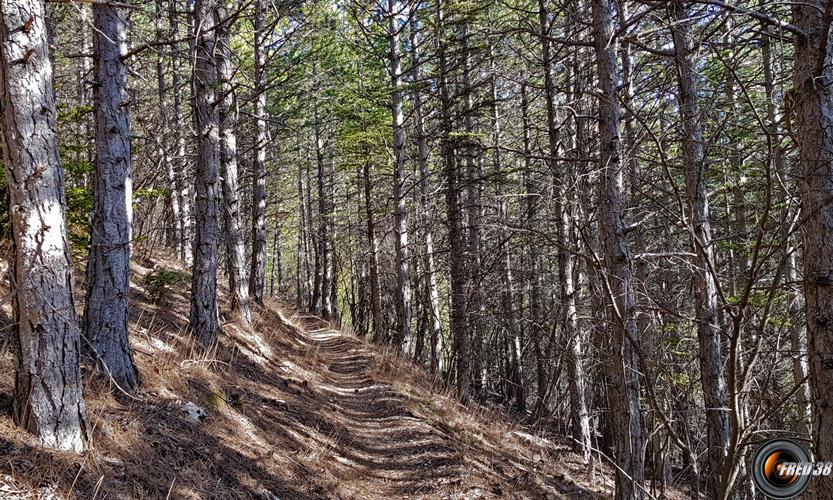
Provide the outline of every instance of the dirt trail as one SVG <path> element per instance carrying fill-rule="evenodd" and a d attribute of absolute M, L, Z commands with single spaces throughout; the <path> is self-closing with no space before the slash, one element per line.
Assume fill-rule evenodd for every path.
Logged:
<path fill-rule="evenodd" d="M 355 337 L 333 329 L 316 317 L 306 316 L 299 319 L 304 332 L 315 347 L 324 368 L 319 388 L 334 406 L 337 420 L 344 426 L 339 448 L 332 450 L 339 461 L 352 464 L 346 477 L 366 482 L 373 497 L 386 498 L 420 497 L 489 498 L 598 498 L 602 491 L 590 491 L 568 479 L 564 473 L 585 469 L 566 448 L 551 446 L 547 449 L 523 442 L 524 433 L 494 436 L 483 418 L 466 413 L 468 409 L 444 397 L 438 397 L 400 373 L 385 373 L 381 366 L 390 361 Z M 543 464 L 544 457 L 555 462 L 562 460 L 566 467 L 553 476 L 552 471 L 559 469 L 555 463 Z M 525 446 L 529 456 L 516 455 L 520 448 Z"/>
<path fill-rule="evenodd" d="M 473 404 L 464 406 L 442 392 L 421 369 L 311 316 L 296 315 L 274 303 L 257 313 L 250 330 L 226 321 L 218 350 L 207 355 L 196 349 L 187 331 L 188 291 L 175 289 L 163 304 L 154 303 L 140 286 L 135 286 L 131 311 L 131 341 L 142 380 L 142 390 L 133 398 L 118 397 L 87 367 L 85 394 L 93 435 L 93 449 L 80 456 L 44 451 L 10 421 L 14 360 L 9 351 L 0 354 L 0 498 L 37 498 L 49 493 L 58 498 L 286 499 L 525 498 L 602 498 L 610 495 L 611 470 L 598 464 L 592 471 L 564 446 L 536 437 L 493 412 Z M 183 410 L 189 402 L 205 409 L 205 419 L 195 420 Z"/>
<path fill-rule="evenodd" d="M 397 496 L 426 494 L 433 490 L 460 483 L 463 461 L 441 430 L 416 416 L 408 407 L 409 397 L 389 384 L 374 381 L 370 375 L 374 357 L 358 340 L 333 330 L 313 327 L 309 332 L 310 338 L 319 349 L 326 368 L 320 389 L 336 407 L 339 419 L 346 427 L 347 432 L 340 439 L 342 446 L 333 451 L 342 459 L 353 463 L 354 473 L 377 484 L 382 488 L 374 493 L 380 496 Z"/>

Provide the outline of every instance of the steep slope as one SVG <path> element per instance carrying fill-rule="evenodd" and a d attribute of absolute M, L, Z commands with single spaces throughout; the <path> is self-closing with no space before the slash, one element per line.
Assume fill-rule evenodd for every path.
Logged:
<path fill-rule="evenodd" d="M 609 496 L 612 485 L 610 470 L 597 463 L 586 467 L 565 447 L 535 436 L 477 405 L 462 405 L 441 392 L 424 371 L 314 317 L 293 314 L 273 303 L 258 313 L 250 331 L 228 322 L 216 353 L 199 354 L 185 330 L 188 303 L 180 273 L 171 262 L 135 266 L 131 336 L 144 387 L 137 396 L 112 395 L 109 387 L 98 379 L 87 377 L 86 390 L 94 447 L 80 456 L 38 450 L 28 435 L 15 428 L 10 419 L 10 395 L 13 388 L 13 357 L 7 348 L 0 355 L 0 498 L 162 498 L 357 498 L 592 498 Z"/>

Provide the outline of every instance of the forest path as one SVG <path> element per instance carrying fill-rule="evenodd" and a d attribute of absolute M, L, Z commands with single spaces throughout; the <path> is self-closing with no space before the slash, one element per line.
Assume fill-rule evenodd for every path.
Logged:
<path fill-rule="evenodd" d="M 310 339 L 319 350 L 323 364 L 323 379 L 319 387 L 335 407 L 342 423 L 349 429 L 349 437 L 342 452 L 346 451 L 344 458 L 355 462 L 355 472 L 367 479 L 379 480 L 385 487 L 375 493 L 383 496 L 422 495 L 440 487 L 460 484 L 463 461 L 459 450 L 449 444 L 448 436 L 436 425 L 415 415 L 409 408 L 414 402 L 411 396 L 390 384 L 374 380 L 371 374 L 376 364 L 375 356 L 356 338 L 335 330 L 316 318 L 306 317 L 303 321 Z"/>
<path fill-rule="evenodd" d="M 333 328 L 317 317 L 304 315 L 298 318 L 299 333 L 308 337 L 321 364 L 318 388 L 332 406 L 334 422 L 341 430 L 338 446 L 332 449 L 339 462 L 350 465 L 339 479 L 347 481 L 359 479 L 363 484 L 362 489 L 378 498 L 599 498 L 599 492 L 591 492 L 569 479 L 570 471 L 586 470 L 566 448 L 544 449 L 524 441 L 518 436 L 531 436 L 506 430 L 507 435 L 492 434 L 482 427 L 483 417 L 467 413 L 472 409 L 427 390 L 419 381 L 407 376 L 402 362 L 389 355 L 385 356 L 356 337 Z M 518 444 L 528 447 L 529 456 L 516 455 Z M 551 474 L 560 460 L 566 467 L 562 470 L 567 474 Z M 554 450 L 562 457 L 550 455 Z M 554 461 L 544 465 L 543 460 Z"/>

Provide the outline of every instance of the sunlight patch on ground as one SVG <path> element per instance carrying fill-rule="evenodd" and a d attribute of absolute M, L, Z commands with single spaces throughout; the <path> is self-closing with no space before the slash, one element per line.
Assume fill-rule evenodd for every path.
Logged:
<path fill-rule="evenodd" d="M 171 345 L 164 341 L 156 337 L 150 339 L 151 346 L 157 350 L 169 353 L 173 353 L 177 351 Z"/>
<path fill-rule="evenodd" d="M 274 353 L 271 347 L 266 343 L 261 335 L 252 331 L 244 331 L 235 325 L 226 325 L 228 335 L 232 335 L 246 347 L 245 349 L 240 349 L 240 352 L 253 362 L 259 365 L 264 365 L 273 359 Z"/>
<path fill-rule="evenodd" d="M 298 376 L 303 380 L 309 380 L 317 378 L 317 374 L 305 369 L 289 360 L 284 360 L 279 364 L 283 367 L 288 371 Z"/>
<path fill-rule="evenodd" d="M 223 412 L 227 417 L 235 422 L 252 445 L 265 449 L 269 449 L 269 444 L 260 437 L 257 432 L 258 427 L 255 425 L 244 415 L 227 406 L 226 406 Z"/>
<path fill-rule="evenodd" d="M 317 330 L 308 332 L 317 339 L 316 340 L 322 341 L 334 339 L 344 335 L 339 332 L 333 330 L 325 329 Z"/>
<path fill-rule="evenodd" d="M 352 395 L 367 392 L 373 389 L 383 389 L 387 387 L 387 385 L 377 383 L 365 385 L 360 388 L 344 387 L 327 383 L 322 383 L 318 386 L 320 390 L 340 395 Z"/>

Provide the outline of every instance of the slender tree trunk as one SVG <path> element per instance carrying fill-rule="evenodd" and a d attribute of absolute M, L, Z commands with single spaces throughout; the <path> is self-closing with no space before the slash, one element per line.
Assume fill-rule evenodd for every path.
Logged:
<path fill-rule="evenodd" d="M 280 214 L 276 207 L 275 224 L 273 236 L 271 262 L 270 277 L 270 288 L 269 295 L 274 297 L 275 291 L 275 279 L 277 274 L 277 289 L 279 294 L 283 288 L 283 273 L 281 253 L 280 242 L 281 231 Z"/>
<path fill-rule="evenodd" d="M 501 123 L 498 105 L 497 69 L 495 64 L 494 49 L 490 46 L 490 68 L 492 74 L 490 84 L 491 97 L 493 155 L 494 171 L 497 178 L 496 186 L 497 192 L 499 219 L 506 229 L 500 233 L 501 245 L 500 273 L 502 286 L 501 296 L 506 336 L 506 355 L 508 362 L 507 379 L 509 386 L 506 396 L 508 401 L 514 396 L 518 410 L 523 411 L 523 382 L 521 377 L 522 363 L 520 349 L 521 344 L 517 311 L 518 307 L 512 271 L 512 260 L 510 250 L 510 241 L 513 233 L 508 229 L 509 221 L 509 213 L 508 199 L 504 192 L 504 186 L 508 180 L 504 171 L 503 160 L 501 149 Z"/>
<path fill-rule="evenodd" d="M 540 255 L 537 245 L 533 243 L 529 245 L 528 268 L 525 274 L 528 293 L 529 310 L 528 315 L 528 333 L 535 348 L 537 384 L 536 407 L 542 402 L 543 396 L 541 380 L 544 372 L 543 361 L 538 355 L 540 351 L 540 340 L 543 335 L 541 320 L 541 288 Z M 526 210 L 526 227 L 534 227 L 537 220 L 538 203 L 537 184 L 533 178 L 532 161 L 531 131 L 529 112 L 528 84 L 525 80 L 521 85 L 521 103 L 523 134 L 524 160 L 523 183 L 526 194 L 525 198 Z"/>
<path fill-rule="evenodd" d="M 690 222 L 692 226 L 692 250 L 697 256 L 693 268 L 697 327 L 700 346 L 700 365 L 706 415 L 708 443 L 708 464 L 706 490 L 715 498 L 720 497 L 719 484 L 729 444 L 730 431 L 727 389 L 724 374 L 724 358 L 721 346 L 721 337 L 717 307 L 717 284 L 710 270 L 714 268 L 714 253 L 711 237 L 709 203 L 707 193 L 707 169 L 702 144 L 702 126 L 698 99 L 695 67 L 691 52 L 690 30 L 687 11 L 679 0 L 670 6 L 673 23 L 672 34 L 675 47 L 679 97 L 682 121 L 683 157 Z"/>
<path fill-rule="evenodd" d="M 416 11 L 412 18 L 411 44 L 413 52 L 413 92 L 414 122 L 417 144 L 417 160 L 420 176 L 421 198 L 421 221 L 424 229 L 425 249 L 422 260 L 424 272 L 426 302 L 430 308 L 428 321 L 430 326 L 431 358 L 431 367 L 433 372 L 441 372 L 445 370 L 443 352 L 443 338 L 440 314 L 440 304 L 434 258 L 433 230 L 431 226 L 430 179 L 428 160 L 429 150 L 423 108 L 424 103 L 421 90 L 420 73 L 420 55 L 416 49 L 419 45 L 418 36 L 418 19 Z"/>
<path fill-rule="evenodd" d="M 192 238 L 191 205 L 191 197 L 187 173 L 185 130 L 186 126 L 183 118 L 182 101 L 182 85 L 181 81 L 182 65 L 182 57 L 180 53 L 180 43 L 173 43 L 171 56 L 172 64 L 171 72 L 172 76 L 173 106 L 174 125 L 176 133 L 176 156 L 174 162 L 175 185 L 173 187 L 179 199 L 179 226 L 181 231 L 178 251 L 181 259 L 185 262 L 187 266 L 191 266 L 193 257 L 191 242 Z M 171 1 L 169 13 L 171 36 L 174 40 L 180 37 L 176 9 L 177 1 Z"/>
<path fill-rule="evenodd" d="M 562 172 L 557 158 L 559 154 L 559 137 L 557 120 L 555 83 L 552 74 L 552 57 L 549 39 L 551 28 L 548 18 L 545 0 L 538 0 L 539 24 L 541 36 L 541 50 L 543 63 L 545 99 L 547 113 L 548 163 L 549 171 L 555 176 L 555 217 L 558 222 L 558 269 L 561 316 L 558 320 L 562 327 L 562 333 L 568 344 L 568 387 L 571 399 L 571 412 L 576 418 L 575 424 L 581 426 L 581 402 L 579 402 L 578 386 L 574 377 L 580 356 L 573 356 L 575 348 L 581 349 L 580 338 L 577 331 L 575 293 L 572 277 L 573 259 L 570 248 L 572 227 L 568 207 L 570 194 L 565 186 L 569 183 L 566 178 L 567 171 Z M 578 449 L 585 442 L 582 436 L 580 443 L 574 443 Z M 544 394 L 539 387 L 539 405 Z"/>
<path fill-rule="evenodd" d="M 665 408 L 659 408 L 652 413 L 650 421 L 646 422 L 646 429 L 656 428 L 651 434 L 649 451 L 652 464 L 652 492 L 658 487 L 663 496 L 673 473 L 668 458 L 668 434 L 661 426 L 661 417 L 656 416 L 656 411 L 661 411 Z M 632 112 L 628 112 L 624 119 L 624 156 L 623 163 L 629 168 L 630 192 L 632 206 L 639 206 L 643 181 L 639 156 L 639 146 Z M 640 259 L 635 264 L 636 289 L 637 325 L 640 335 L 648 330 L 650 321 L 647 311 L 649 293 L 648 284 L 649 271 L 646 259 Z M 619 51 L 622 63 L 621 101 L 626 108 L 632 111 L 633 99 L 633 64 L 629 39 L 625 38 L 621 42 Z M 651 360 L 662 354 L 662 346 L 657 337 L 646 339 L 645 348 Z M 644 231 L 640 227 L 634 231 L 634 247 L 636 252 L 646 251 L 647 245 Z M 626 3 L 622 2 L 617 4 L 620 31 L 628 29 L 628 12 Z M 646 384 L 654 382 L 646 380 Z"/>
<path fill-rule="evenodd" d="M 43 446 L 78 452 L 83 451 L 88 433 L 79 362 L 80 352 L 80 336 L 73 303 L 71 255 L 66 233 L 64 173 L 59 159 L 55 99 L 51 78 L 53 68 L 49 57 L 44 2 L 31 0 L 0 0 L 0 101 L 3 136 L 4 167 L 9 191 L 10 215 L 13 232 L 14 261 L 11 271 L 18 351 L 13 407 L 13 416 L 16 424 L 33 433 Z"/>
<path fill-rule="evenodd" d="M 196 223 L 189 323 L 189 329 L 206 348 L 217 342 L 220 329 L 217 305 L 217 282 L 218 250 L 220 239 L 219 210 L 220 192 L 219 166 L 220 162 L 219 151 L 220 141 L 218 109 L 215 105 L 215 90 L 217 82 L 217 71 L 215 57 L 217 49 L 216 38 L 215 0 L 197 0 L 195 5 L 196 27 L 195 59 L 193 81 L 198 139 L 196 173 Z"/>
<path fill-rule="evenodd" d="M 373 341 L 378 343 L 385 341 L 385 333 L 383 329 L 381 301 L 381 293 L 378 258 L 378 242 L 375 229 L 375 223 L 373 214 L 372 191 L 372 185 L 370 179 L 370 163 L 365 163 L 363 169 L 363 187 L 364 187 L 368 245 L 369 250 L 371 297 L 371 313 L 373 325 Z"/>
<path fill-rule="evenodd" d="M 479 153 L 477 151 L 476 133 L 474 119 L 475 115 L 472 78 L 473 69 L 471 51 L 469 44 L 470 27 L 467 21 L 461 25 L 459 39 L 462 61 L 463 123 L 466 136 L 462 144 L 465 161 L 466 211 L 466 255 L 468 263 L 467 273 L 468 285 L 467 320 L 474 346 L 471 358 L 473 364 L 471 372 L 477 376 L 473 383 L 475 389 L 480 396 L 485 395 L 488 383 L 487 362 L 486 358 L 488 351 L 485 342 L 485 333 L 482 319 L 485 315 L 485 307 L 480 286 L 482 258 L 481 211 L 481 174 Z"/>
<path fill-rule="evenodd" d="M 312 188 L 311 163 L 308 153 L 306 165 L 306 211 L 307 215 L 306 219 L 307 233 L 307 255 L 309 255 L 309 250 L 312 250 L 313 263 L 307 263 L 309 287 L 310 292 L 308 309 L 313 312 L 317 312 L 321 291 L 321 249 L 318 242 L 317 232 L 313 230 L 314 226 Z"/>
<path fill-rule="evenodd" d="M 300 149 L 297 176 L 298 204 L 298 236 L 296 248 L 296 268 L 295 272 L 296 280 L 296 309 L 299 311 L 303 310 L 304 298 L 307 292 L 306 287 L 306 281 L 302 281 L 302 263 L 307 263 L 306 269 L 308 274 L 308 254 L 305 249 L 306 238 L 305 219 L 304 182 L 303 184 L 303 164 Z"/>
<path fill-rule="evenodd" d="M 829 202 L 833 194 L 833 85 L 833 67 L 828 62 L 831 50 L 830 40 L 821 38 L 821 33 L 826 33 L 822 15 L 826 2 L 822 0 L 810 0 L 793 7 L 794 24 L 806 33 L 806 37 L 795 37 L 794 77 L 792 97 L 788 111 L 795 113 L 795 133 L 798 140 L 802 226 L 804 245 L 804 281 L 806 320 L 810 357 L 810 377 L 814 404 L 812 409 L 813 423 L 814 455 L 822 459 L 833 456 L 833 371 L 833 274 L 833 205 Z M 833 476 L 816 476 L 813 481 L 813 487 L 818 498 L 833 498 Z"/>
<path fill-rule="evenodd" d="M 464 250 L 465 244 L 462 231 L 458 184 L 458 171 L 455 158 L 452 132 L 451 101 L 448 82 L 449 71 L 445 35 L 443 0 L 438 0 L 436 7 L 438 34 L 439 85 L 441 112 L 441 144 L 446 185 L 445 191 L 447 208 L 447 216 L 451 271 L 450 282 L 451 293 L 450 316 L 454 355 L 456 360 L 456 387 L 461 397 L 465 397 L 469 382 L 468 335 L 466 323 L 466 304 Z"/>
<path fill-rule="evenodd" d="M 91 106 L 91 88 L 88 82 L 94 78 L 91 74 L 90 58 L 85 57 L 78 59 L 77 90 L 78 106 Z M 81 53 L 88 54 L 92 52 L 92 38 L 91 33 L 92 15 L 92 6 L 84 5 L 78 5 L 79 24 L 81 47 Z M 79 124 L 77 143 L 84 146 L 77 156 L 78 161 L 94 162 L 94 154 L 89 146 L 90 140 L 90 131 L 95 128 L 89 116 Z M 84 178 L 82 182 L 86 183 L 88 179 Z"/>
<path fill-rule="evenodd" d="M 218 6 L 218 20 L 222 22 L 217 31 L 217 46 L 216 53 L 218 77 L 220 81 L 221 98 L 219 104 L 220 136 L 220 156 L 223 202 L 223 219 L 230 298 L 230 308 L 232 315 L 236 316 L 246 325 L 251 323 L 249 296 L 246 279 L 244 242 L 240 211 L 240 202 L 238 190 L 238 172 L 236 131 L 237 123 L 237 109 L 236 94 L 232 80 L 234 72 L 231 60 L 230 31 L 231 27 L 226 18 L 225 8 Z"/>
<path fill-rule="evenodd" d="M 335 244 L 337 237 L 337 229 L 335 216 L 335 201 L 336 197 L 335 188 L 335 160 L 330 153 L 327 186 L 327 217 L 325 221 L 329 226 L 328 235 L 328 257 L 327 261 L 328 265 L 325 269 L 329 291 L 327 298 L 328 302 L 328 317 L 336 322 L 336 324 L 340 324 L 340 314 L 338 308 L 338 255 Z"/>
<path fill-rule="evenodd" d="M 126 32 L 120 13 L 110 6 L 94 6 L 94 35 L 96 84 L 95 89 L 96 159 L 95 194 L 91 226 L 89 258 L 87 264 L 87 291 L 84 321 L 84 334 L 93 350 L 99 367 L 124 391 L 132 392 L 138 387 L 139 381 L 128 339 L 128 301 L 130 289 L 130 266 L 132 211 L 131 144 L 129 111 L 125 103 L 129 101 L 127 89 L 127 69 L 121 57 L 125 50 Z"/>
<path fill-rule="evenodd" d="M 249 280 L 249 293 L 253 301 L 258 305 L 263 306 L 263 298 L 265 282 L 266 247 L 266 224 L 265 220 L 266 208 L 265 186 L 266 174 L 266 148 L 268 141 L 265 78 L 265 54 L 266 34 L 264 26 L 265 11 L 264 0 L 256 0 L 254 26 L 255 30 L 254 41 L 255 76 L 255 105 L 256 133 L 254 151 L 252 198 L 252 247 L 251 266 Z"/>
<path fill-rule="evenodd" d="M 799 435 L 810 437 L 812 433 L 812 399 L 809 382 L 805 380 L 809 372 L 807 356 L 807 345 L 803 325 L 799 320 L 802 308 L 802 293 L 793 287 L 788 312 L 791 319 L 790 333 L 791 349 L 793 353 L 793 375 L 795 382 L 801 386 L 796 393 L 796 403 L 799 411 L 798 428 Z M 778 125 L 779 119 L 776 112 L 775 83 L 774 84 L 772 48 L 769 36 L 763 36 L 761 44 L 762 65 L 766 100 L 767 126 L 773 164 L 776 172 L 785 179 L 790 177 L 784 162 L 784 155 L 781 145 L 781 136 Z M 785 248 L 788 253 L 786 278 L 788 283 L 793 284 L 798 282 L 796 256 L 797 250 L 791 242 L 794 236 L 789 233 L 790 224 L 785 223 Z M 793 194 L 784 184 L 783 199 L 788 207 L 793 206 L 789 201 Z M 784 221 L 790 220 L 791 214 L 785 210 Z M 770 30 L 767 26 L 762 26 L 762 30 L 766 33 Z"/>
<path fill-rule="evenodd" d="M 165 245 L 179 250 L 181 234 L 180 200 L 176 188 L 176 176 L 173 161 L 169 152 L 168 139 L 170 119 L 167 106 L 165 102 L 167 91 L 165 75 L 164 52 L 158 51 L 156 55 L 156 66 L 159 110 L 161 121 L 161 134 L 157 137 L 158 155 L 162 162 L 167 176 L 166 205 L 169 209 L 165 214 L 166 231 L 165 236 Z M 156 41 L 161 42 L 165 36 L 163 27 L 164 13 L 162 0 L 155 0 L 155 16 Z"/>
<path fill-rule="evenodd" d="M 562 332 L 567 348 L 567 368 L 572 430 L 575 451 L 582 455 L 586 463 L 590 461 L 591 441 L 590 415 L 587 405 L 587 389 L 585 363 L 585 333 L 580 328 L 578 314 L 578 299 L 579 291 L 577 279 L 579 274 L 575 256 L 580 254 L 576 228 L 574 222 L 578 210 L 575 187 L 577 180 L 577 172 L 581 172 L 581 161 L 589 155 L 585 152 L 588 141 L 582 101 L 584 85 L 581 69 L 584 49 L 577 48 L 568 72 L 568 80 L 572 80 L 572 99 L 575 109 L 573 116 L 573 131 L 570 137 L 572 154 L 576 159 L 572 168 L 564 168 L 560 173 L 559 192 L 556 196 L 560 199 L 560 239 L 562 245 L 559 252 L 562 311 Z M 568 23 L 572 26 L 576 25 L 575 17 L 570 14 Z"/>
<path fill-rule="evenodd" d="M 405 139 L 402 92 L 402 78 L 399 27 L 397 19 L 399 4 L 396 0 L 388 0 L 388 28 L 391 88 L 391 102 L 394 162 L 394 197 L 396 205 L 394 220 L 396 272 L 396 299 L 397 331 L 392 343 L 407 352 L 411 339 L 411 291 L 408 249 L 407 215 L 404 191 L 405 173 Z"/>
<path fill-rule="evenodd" d="M 332 315 L 332 306 L 330 298 L 330 279 L 331 275 L 330 266 L 331 252 L 330 235 L 330 224 L 329 199 L 325 174 L 324 145 L 320 117 L 316 106 L 315 115 L 315 139 L 317 174 L 317 187 L 319 216 L 318 227 L 319 265 L 319 290 L 321 302 L 321 316 L 325 319 L 330 319 Z"/>
<path fill-rule="evenodd" d="M 611 402 L 611 423 L 613 427 L 615 460 L 618 466 L 616 477 L 616 499 L 644 499 L 643 435 L 640 400 L 640 381 L 635 349 L 639 334 L 635 321 L 635 301 L 631 259 L 625 228 L 624 213 L 626 205 L 621 154 L 620 123 L 620 111 L 617 93 L 617 77 L 615 43 L 611 39 L 612 34 L 611 5 L 609 0 L 593 0 L 592 5 L 596 62 L 600 87 L 599 110 L 600 166 L 602 178 L 599 197 L 600 207 L 600 230 L 604 255 L 605 286 L 610 292 L 610 316 L 613 320 L 609 352 L 605 353 L 605 368 L 607 372 L 609 398 Z"/>

